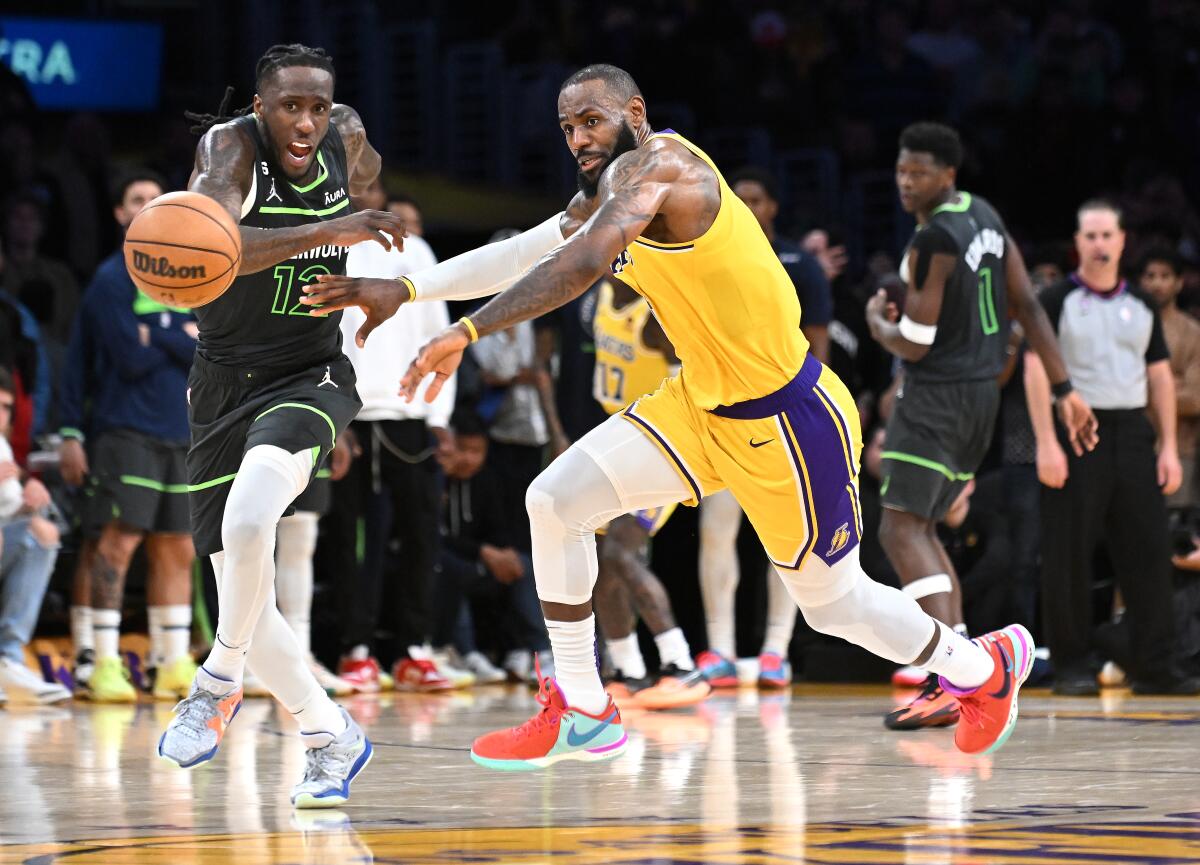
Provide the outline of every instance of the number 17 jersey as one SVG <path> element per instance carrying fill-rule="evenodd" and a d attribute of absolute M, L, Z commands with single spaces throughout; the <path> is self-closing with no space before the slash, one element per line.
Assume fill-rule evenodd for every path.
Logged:
<path fill-rule="evenodd" d="M 920 361 L 905 363 L 905 368 L 914 379 L 933 382 L 965 381 L 993 379 L 1003 370 L 1008 333 L 1006 272 L 1007 238 L 1005 226 L 996 211 L 982 198 L 960 190 L 957 195 L 934 210 L 928 222 L 918 229 L 908 247 L 918 246 L 924 253 L 954 254 L 957 263 L 946 281 L 934 343 Z M 907 273 L 908 253 L 906 249 L 900 274 L 907 284 L 911 281 Z"/>
<path fill-rule="evenodd" d="M 347 247 L 327 245 L 307 250 L 258 272 L 237 277 L 227 291 L 213 302 L 194 309 L 200 331 L 198 352 L 205 360 L 221 365 L 252 368 L 301 369 L 341 357 L 340 312 L 318 317 L 308 315 L 310 308 L 299 303 L 303 286 L 322 274 L 345 275 Z M 316 153 L 317 175 L 306 184 L 295 184 L 284 174 L 264 142 L 253 115 L 232 121 L 254 141 L 255 155 L 251 188 L 243 203 L 240 225 L 256 229 L 279 229 L 339 218 L 354 211 L 349 198 L 348 171 L 344 143 L 332 122 Z"/>

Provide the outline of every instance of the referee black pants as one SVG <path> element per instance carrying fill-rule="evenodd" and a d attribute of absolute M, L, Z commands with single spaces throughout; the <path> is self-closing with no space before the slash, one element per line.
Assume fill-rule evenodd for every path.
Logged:
<path fill-rule="evenodd" d="M 1101 543 L 1107 548 L 1126 607 L 1134 669 L 1128 671 L 1134 679 L 1160 680 L 1172 675 L 1174 644 L 1169 546 L 1165 500 L 1156 480 L 1155 430 L 1142 410 L 1097 410 L 1100 440 L 1096 449 L 1077 458 L 1059 426 L 1059 441 L 1068 457 L 1069 477 L 1061 490 L 1042 487 L 1042 576 L 1044 623 L 1055 669 L 1068 674 L 1088 673 L 1093 627 L 1092 591 L 1094 554 Z"/>

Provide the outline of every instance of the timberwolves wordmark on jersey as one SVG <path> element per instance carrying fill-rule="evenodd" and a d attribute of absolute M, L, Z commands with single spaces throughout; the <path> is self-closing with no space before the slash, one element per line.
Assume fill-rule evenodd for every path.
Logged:
<path fill-rule="evenodd" d="M 928 353 L 918 362 L 906 362 L 905 367 L 917 378 L 932 381 L 963 381 L 995 378 L 1003 368 L 1007 339 L 1006 228 L 996 211 L 982 198 L 960 191 L 954 198 L 935 209 L 927 223 L 914 234 L 902 258 L 901 277 L 919 290 L 925 273 L 914 274 L 915 284 L 907 270 L 908 250 L 916 246 L 921 257 L 939 253 L 955 256 L 956 265 L 946 282 L 934 341 Z"/>
<path fill-rule="evenodd" d="M 322 274 L 344 274 L 348 248 L 324 244 L 257 272 L 239 277 L 219 299 L 195 310 L 200 329 L 199 353 L 209 362 L 246 367 L 297 368 L 340 357 L 340 312 L 318 317 L 308 315 L 310 308 L 300 304 L 303 286 Z M 241 226 L 260 229 L 280 229 L 340 218 L 353 212 L 349 196 L 349 179 L 344 145 L 336 127 L 331 122 L 316 154 L 317 176 L 305 185 L 293 184 L 276 163 L 265 144 L 253 116 L 233 120 L 253 139 L 256 155 L 251 187 L 242 205 Z"/>

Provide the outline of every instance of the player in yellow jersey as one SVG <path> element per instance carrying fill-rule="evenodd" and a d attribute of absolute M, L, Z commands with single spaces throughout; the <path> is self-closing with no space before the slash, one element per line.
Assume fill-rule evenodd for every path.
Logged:
<path fill-rule="evenodd" d="M 438 274 L 410 276 L 401 283 L 328 277 L 308 291 L 307 303 L 362 307 L 368 315 L 359 340 L 407 300 L 503 293 L 426 344 L 400 382 L 409 399 L 426 375 L 435 374 L 426 398 L 435 396 L 474 339 L 556 308 L 582 293 L 607 270 L 646 297 L 682 362 L 682 372 L 581 438 L 539 475 L 528 491 L 536 582 L 554 652 L 557 679 L 542 682 L 542 712 L 525 724 L 479 737 L 471 750 L 475 762 L 500 769 L 532 769 L 565 759 L 602 760 L 622 752 L 626 740 L 618 711 L 602 687 L 595 660 L 592 591 L 597 572 L 594 530 L 622 513 L 681 501 L 690 504 L 727 486 L 748 514 L 773 563 L 812 628 L 842 637 L 895 662 L 916 664 L 940 675 L 961 699 L 963 715 L 955 740 L 966 752 L 988 751 L 1002 744 L 1016 723 L 1016 695 L 1032 664 L 1032 640 L 1019 625 L 970 641 L 925 614 L 913 598 L 869 579 L 860 566 L 857 481 L 861 437 L 856 407 L 841 381 L 807 352 L 796 294 L 759 225 L 704 152 L 677 134 L 651 130 L 642 94 L 626 71 L 598 64 L 569 76 L 558 95 L 559 125 L 579 168 L 580 190 L 563 213 L 532 230 L 502 253 L 477 251 L 449 260 Z M 1085 420 L 1065 413 L 1064 424 L 1077 437 Z"/>
<path fill-rule="evenodd" d="M 646 545 L 669 518 L 677 505 L 671 503 L 620 515 L 598 532 L 598 575 L 594 590 L 595 616 L 607 646 L 615 675 L 605 688 L 621 706 L 654 709 L 677 708 L 703 701 L 712 689 L 696 666 L 685 636 L 676 623 L 667 591 L 646 563 Z M 610 415 L 624 410 L 630 402 L 657 389 L 679 364 L 673 348 L 644 298 L 620 280 L 608 279 L 600 281 L 592 327 L 596 354 L 593 395 Z M 660 674 L 657 680 L 649 678 L 635 627 L 639 615 L 653 634 L 660 658 Z"/>

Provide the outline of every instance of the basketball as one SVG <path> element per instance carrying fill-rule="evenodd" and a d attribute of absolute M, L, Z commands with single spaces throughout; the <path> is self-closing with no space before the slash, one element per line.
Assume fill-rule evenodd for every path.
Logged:
<path fill-rule="evenodd" d="M 179 191 L 165 194 L 149 202 L 129 224 L 124 244 L 124 256 L 127 269 L 136 286 L 148 296 L 170 307 L 194 308 L 205 305 L 223 294 L 237 275 L 240 264 L 241 244 L 238 226 L 224 208 L 212 198 L 196 192 Z"/>

